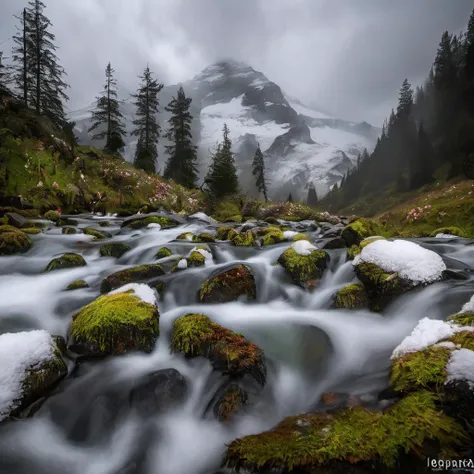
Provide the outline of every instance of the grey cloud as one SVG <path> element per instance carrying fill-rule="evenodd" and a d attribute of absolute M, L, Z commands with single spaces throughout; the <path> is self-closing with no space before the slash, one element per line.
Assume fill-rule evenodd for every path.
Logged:
<path fill-rule="evenodd" d="M 53 23 L 62 64 L 68 72 L 70 108 L 79 108 L 91 102 L 102 87 L 105 66 L 110 60 L 122 86 L 131 91 L 136 87 L 138 74 L 148 62 L 161 82 L 168 84 L 186 80 L 216 60 L 228 57 L 247 62 L 277 83 L 288 93 L 343 118 L 380 124 L 391 108 L 396 105 L 399 86 L 406 76 L 414 84 L 420 84 L 427 75 L 443 30 L 457 32 L 466 26 L 473 4 L 472 0 L 358 0 L 80 0 L 44 0 L 47 5 L 46 13 Z M 2 15 L 0 19 L 0 42 L 15 33 L 15 22 L 12 15 L 21 11 L 21 0 L 2 0 Z M 12 41 L 3 44 L 7 54 Z"/>

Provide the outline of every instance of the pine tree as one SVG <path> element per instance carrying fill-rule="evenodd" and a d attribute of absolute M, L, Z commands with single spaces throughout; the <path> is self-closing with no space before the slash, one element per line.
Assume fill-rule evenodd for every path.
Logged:
<path fill-rule="evenodd" d="M 410 84 L 407 79 L 405 79 L 400 90 L 399 97 L 399 101 L 396 114 L 398 118 L 405 118 L 409 116 L 411 112 L 413 104 L 413 91 Z"/>
<path fill-rule="evenodd" d="M 232 143 L 229 137 L 229 130 L 226 123 L 224 124 L 223 131 L 223 139 L 212 157 L 211 165 L 205 179 L 205 183 L 211 195 L 217 198 L 230 194 L 234 194 L 238 192 L 238 180 L 236 167 L 231 147 Z"/>
<path fill-rule="evenodd" d="M 292 194 L 290 191 L 288 198 L 287 197 L 287 202 L 292 203 L 293 201 Z"/>
<path fill-rule="evenodd" d="M 116 154 L 122 151 L 125 145 L 124 138 L 125 134 L 124 117 L 120 110 L 119 102 L 117 98 L 117 83 L 114 77 L 114 70 L 109 62 L 106 69 L 106 81 L 102 95 L 97 98 L 97 103 L 96 108 L 92 114 L 92 119 L 93 123 L 88 131 L 93 132 L 100 128 L 102 130 L 95 133 L 91 138 L 97 140 L 106 140 L 104 150 L 109 153 Z"/>
<path fill-rule="evenodd" d="M 9 67 L 4 63 L 3 58 L 3 53 L 4 52 L 0 51 L 0 93 L 4 93 L 9 91 L 9 87 L 11 82 L 11 76 Z"/>
<path fill-rule="evenodd" d="M 136 127 L 132 132 L 132 136 L 137 136 L 138 140 L 134 160 L 134 165 L 138 168 L 142 169 L 149 173 L 155 173 L 158 155 L 157 146 L 160 135 L 161 128 L 158 123 L 157 118 L 159 103 L 158 95 L 164 85 L 153 79 L 152 74 L 148 66 L 147 66 L 142 76 L 138 76 L 142 81 L 137 93 L 132 96 L 136 99 L 134 103 L 137 108 L 136 117 L 132 123 Z"/>
<path fill-rule="evenodd" d="M 55 35 L 49 31 L 52 25 L 50 21 L 44 14 L 45 5 L 39 0 L 31 0 L 20 18 L 21 27 L 13 38 L 16 46 L 13 50 L 13 60 L 16 64 L 16 73 L 15 77 L 17 85 L 22 92 L 25 104 L 34 107 L 37 113 L 46 115 L 59 127 L 63 127 L 66 121 L 63 103 L 68 100 L 65 90 L 68 86 L 63 78 L 66 74 L 64 70 L 58 63 L 59 59 L 56 54 L 57 47 L 54 43 Z"/>
<path fill-rule="evenodd" d="M 264 158 L 260 148 L 260 145 L 258 144 L 256 152 L 254 158 L 252 166 L 253 168 L 252 173 L 256 179 L 256 186 L 259 192 L 263 193 L 265 201 L 268 202 L 267 191 L 267 184 L 265 178 L 265 169 Z"/>
<path fill-rule="evenodd" d="M 170 127 L 164 136 L 172 143 L 164 148 L 169 156 L 165 166 L 164 176 L 188 188 L 195 188 L 198 179 L 197 164 L 197 147 L 193 144 L 191 130 L 192 116 L 189 110 L 192 100 L 191 98 L 187 98 L 181 85 L 178 90 L 177 94 L 165 108 L 166 111 L 171 112 L 171 117 L 168 121 Z"/>
<path fill-rule="evenodd" d="M 310 182 L 309 184 L 307 202 L 308 206 L 312 207 L 317 205 L 318 201 L 318 199 L 315 187 L 313 182 Z"/>

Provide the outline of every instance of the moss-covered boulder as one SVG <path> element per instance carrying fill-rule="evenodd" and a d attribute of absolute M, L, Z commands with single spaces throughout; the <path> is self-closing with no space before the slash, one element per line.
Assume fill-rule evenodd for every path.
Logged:
<path fill-rule="evenodd" d="M 334 302 L 337 308 L 356 309 L 361 309 L 369 307 L 369 300 L 365 288 L 362 284 L 352 284 L 343 288 L 336 293 L 334 297 Z"/>
<path fill-rule="evenodd" d="M 305 240 L 301 240 L 296 242 L 283 252 L 278 259 L 278 263 L 284 268 L 294 281 L 300 284 L 305 284 L 311 281 L 320 279 L 329 262 L 329 257 L 327 253 L 314 247 L 311 243 Z"/>
<path fill-rule="evenodd" d="M 256 234 L 259 238 L 259 241 L 263 247 L 264 246 L 272 245 L 286 241 L 283 233 L 279 228 L 275 227 L 269 227 L 257 229 Z"/>
<path fill-rule="evenodd" d="M 255 278 L 251 270 L 248 266 L 240 264 L 212 276 L 202 284 L 199 294 L 200 301 L 204 303 L 223 303 L 237 300 L 238 298 L 245 297 L 249 300 L 254 300 L 256 297 L 256 287 Z"/>
<path fill-rule="evenodd" d="M 212 234 L 208 233 L 202 233 L 198 235 L 198 241 L 204 243 L 210 243 L 215 242 L 216 239 Z"/>
<path fill-rule="evenodd" d="M 112 274 L 107 277 L 101 282 L 100 293 L 107 293 L 110 291 L 129 283 L 134 283 L 143 281 L 160 276 L 164 275 L 165 273 L 161 265 L 157 264 L 146 264 L 119 271 Z"/>
<path fill-rule="evenodd" d="M 232 240 L 236 235 L 237 237 L 237 233 L 234 228 L 227 226 L 223 226 L 218 228 L 216 234 L 216 238 L 223 241 L 228 240 Z"/>
<path fill-rule="evenodd" d="M 357 245 L 366 238 L 371 236 L 380 235 L 381 231 L 380 226 L 375 222 L 368 219 L 363 218 L 359 218 L 351 223 L 342 230 L 341 237 L 345 240 L 347 248 L 353 245 Z"/>
<path fill-rule="evenodd" d="M 448 458 L 456 453 L 456 449 L 464 440 L 464 430 L 458 423 L 438 409 L 436 396 L 426 391 L 421 391 L 412 394 L 401 400 L 383 413 L 374 412 L 362 407 L 347 408 L 331 413 L 314 413 L 289 417 L 269 431 L 235 440 L 228 446 L 224 462 L 225 466 L 238 470 L 245 469 L 251 472 L 266 472 L 271 470 L 288 472 L 293 471 L 308 473 L 346 473 L 351 474 L 371 472 L 425 472 L 410 464 L 400 471 L 399 457 L 402 452 L 408 454 L 408 458 L 404 462 L 420 463 L 424 467 L 426 463 L 425 456 L 430 455 L 430 445 L 441 457 Z"/>
<path fill-rule="evenodd" d="M 132 291 L 126 291 L 113 294 L 102 296 L 83 308 L 73 316 L 70 333 L 69 347 L 76 352 L 88 356 L 118 355 L 133 351 L 151 352 L 159 335 L 159 313 L 156 305 L 142 299 Z"/>
<path fill-rule="evenodd" d="M 291 239 L 295 242 L 302 240 L 306 240 L 309 241 L 311 240 L 309 236 L 306 234 L 302 233 L 298 233 Z"/>
<path fill-rule="evenodd" d="M 236 383 L 231 383 L 224 391 L 214 406 L 213 411 L 216 418 L 220 421 L 227 423 L 231 422 L 235 416 L 243 412 L 248 404 L 248 395 L 246 391 Z"/>
<path fill-rule="evenodd" d="M 50 210 L 51 211 L 47 211 L 44 215 L 44 218 L 53 222 L 59 222 L 57 221 L 61 220 L 61 215 L 58 211 Z"/>
<path fill-rule="evenodd" d="M 32 228 L 26 228 L 22 229 L 23 232 L 30 235 L 36 235 L 41 233 L 42 232 L 40 228 L 34 227 Z"/>
<path fill-rule="evenodd" d="M 70 291 L 74 290 L 79 289 L 89 288 L 89 285 L 83 280 L 76 280 L 71 283 L 66 287 L 66 291 Z"/>
<path fill-rule="evenodd" d="M 361 248 L 357 245 L 353 245 L 348 249 L 347 254 L 347 256 L 349 260 L 354 260 L 356 256 L 360 254 L 361 252 Z"/>
<path fill-rule="evenodd" d="M 44 272 L 48 272 L 52 271 L 80 267 L 88 265 L 81 255 L 73 253 L 67 253 L 58 258 L 53 259 L 47 266 Z"/>
<path fill-rule="evenodd" d="M 26 233 L 15 228 L 12 228 L 15 230 L 8 230 L 5 228 L 9 228 L 12 226 L 0 226 L 3 227 L 3 231 L 0 231 L 0 255 L 10 255 L 24 253 L 28 251 L 31 247 L 32 243 L 30 239 Z"/>
<path fill-rule="evenodd" d="M 17 228 L 11 225 L 5 224 L 7 225 L 0 225 L 0 234 L 8 233 L 13 232 L 17 232 L 21 231 Z M 21 232 L 24 232 L 22 229 Z"/>
<path fill-rule="evenodd" d="M 196 242 L 198 239 L 198 237 L 194 234 L 191 232 L 186 232 L 181 234 L 176 237 L 177 240 L 183 240 L 192 242 Z"/>
<path fill-rule="evenodd" d="M 232 244 L 236 246 L 247 246 L 249 247 L 254 246 L 255 242 L 255 238 L 253 232 L 249 230 L 245 232 L 241 232 L 233 237 L 232 240 Z"/>
<path fill-rule="evenodd" d="M 135 216 L 132 218 L 128 219 L 123 222 L 122 227 L 130 227 L 134 229 L 138 229 L 145 228 L 150 224 L 158 224 L 162 227 L 175 227 L 181 224 L 177 220 L 167 216 L 150 215 L 152 216 Z"/>
<path fill-rule="evenodd" d="M 100 227 L 107 227 L 111 226 L 111 222 L 109 221 L 99 221 L 98 224 Z"/>
<path fill-rule="evenodd" d="M 168 248 L 167 247 L 163 247 L 159 249 L 155 255 L 155 258 L 158 259 L 166 258 L 172 255 L 172 251 Z"/>
<path fill-rule="evenodd" d="M 74 235 L 79 233 L 78 229 L 77 229 L 73 227 L 62 227 L 61 232 L 65 235 Z"/>
<path fill-rule="evenodd" d="M 119 258 L 127 252 L 131 250 L 131 247 L 127 244 L 123 242 L 110 242 L 103 244 L 100 248 L 100 253 L 101 257 L 110 257 Z"/>
<path fill-rule="evenodd" d="M 113 236 L 109 232 L 103 231 L 90 227 L 87 227 L 82 229 L 82 230 L 84 234 L 93 236 L 95 239 L 93 240 L 100 240 L 108 238 L 110 238 Z"/>
<path fill-rule="evenodd" d="M 7 361 L 2 366 L 2 376 L 0 380 L 0 422 L 9 418 L 21 417 L 24 410 L 49 392 L 59 380 L 67 374 L 67 366 L 62 358 L 61 349 L 65 340 L 61 338 L 52 336 L 44 330 L 36 330 L 14 333 L 5 333 L 0 336 L 0 361 Z"/>
<path fill-rule="evenodd" d="M 431 237 L 436 237 L 436 235 L 441 234 L 446 234 L 450 235 L 464 238 L 468 238 L 470 237 L 468 233 L 463 229 L 462 229 L 458 227 L 452 226 L 450 227 L 442 227 L 437 229 L 430 234 Z"/>
<path fill-rule="evenodd" d="M 246 375 L 253 377 L 260 385 L 264 385 L 266 381 L 266 365 L 263 351 L 257 346 L 242 336 L 212 321 L 207 316 L 200 314 L 189 314 L 179 318 L 174 322 L 172 331 L 171 348 L 172 352 L 178 352 L 188 357 L 204 357 L 208 359 L 216 370 L 235 377 Z"/>
<path fill-rule="evenodd" d="M 200 252 L 195 250 L 191 252 L 191 253 L 188 258 L 187 256 L 188 267 L 200 267 L 205 265 L 206 259 L 204 255 Z"/>

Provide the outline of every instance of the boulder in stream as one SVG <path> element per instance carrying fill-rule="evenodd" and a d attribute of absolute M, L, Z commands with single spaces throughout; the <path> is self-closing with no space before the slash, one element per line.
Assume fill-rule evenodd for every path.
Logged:
<path fill-rule="evenodd" d="M 23 410 L 44 396 L 67 372 L 67 366 L 62 358 L 59 341 L 44 330 L 34 330 L 15 333 L 7 333 L 0 335 L 0 422 L 11 417 L 18 417 Z"/>
<path fill-rule="evenodd" d="M 100 248 L 100 253 L 101 257 L 110 257 L 119 258 L 127 252 L 131 250 L 131 247 L 127 244 L 123 242 L 110 242 L 103 244 Z"/>
<path fill-rule="evenodd" d="M 140 214 L 134 215 L 124 220 L 121 226 L 122 228 L 129 227 L 133 229 L 137 229 L 146 228 L 150 224 L 157 224 L 164 228 L 175 227 L 181 224 L 185 224 L 185 220 L 178 216 L 174 216 L 172 217 L 165 214 L 159 213 L 153 213 L 149 214 Z"/>
<path fill-rule="evenodd" d="M 235 415 L 243 412 L 248 403 L 248 395 L 246 391 L 236 383 L 234 382 L 228 385 L 219 398 L 214 406 L 213 411 L 216 418 L 220 421 L 227 423 L 231 422 Z"/>
<path fill-rule="evenodd" d="M 157 264 L 145 264 L 116 272 L 108 276 L 102 281 L 100 289 L 101 293 L 107 293 L 110 291 L 128 283 L 135 283 L 164 275 L 165 273 L 161 265 Z"/>
<path fill-rule="evenodd" d="M 358 245 L 364 239 L 368 237 L 380 234 L 380 228 L 378 224 L 374 221 L 367 219 L 363 218 L 359 218 L 348 225 L 343 229 L 341 233 L 341 237 L 345 240 L 347 248 L 353 245 Z"/>
<path fill-rule="evenodd" d="M 206 303 L 223 303 L 237 300 L 243 296 L 248 300 L 254 300 L 256 297 L 256 289 L 255 278 L 250 268 L 245 265 L 239 264 L 231 267 L 212 276 L 202 284 L 199 294 L 199 301 Z"/>
<path fill-rule="evenodd" d="M 155 293 L 148 285 L 140 284 L 129 284 L 98 298 L 75 314 L 71 325 L 69 347 L 80 354 L 87 356 L 119 355 L 132 351 L 151 352 L 159 335 L 159 315 Z"/>
<path fill-rule="evenodd" d="M 76 280 L 71 283 L 66 287 L 66 291 L 70 291 L 74 290 L 79 289 L 89 288 L 89 285 L 83 280 Z"/>
<path fill-rule="evenodd" d="M 229 226 L 222 226 L 217 229 L 216 236 L 217 239 L 222 241 L 231 240 L 238 235 L 235 229 Z"/>
<path fill-rule="evenodd" d="M 73 253 L 67 253 L 58 258 L 53 259 L 47 266 L 44 272 L 50 272 L 56 270 L 68 269 L 86 266 L 87 264 L 83 257 L 81 255 Z"/>
<path fill-rule="evenodd" d="M 28 251 L 31 247 L 32 243 L 30 239 L 26 233 L 12 226 L 6 225 L 0 227 L 0 255 L 10 255 L 24 253 Z"/>
<path fill-rule="evenodd" d="M 335 294 L 334 299 L 335 304 L 337 308 L 356 309 L 360 309 L 367 308 L 369 304 L 369 300 L 364 286 L 361 284 L 350 284 L 340 290 Z"/>

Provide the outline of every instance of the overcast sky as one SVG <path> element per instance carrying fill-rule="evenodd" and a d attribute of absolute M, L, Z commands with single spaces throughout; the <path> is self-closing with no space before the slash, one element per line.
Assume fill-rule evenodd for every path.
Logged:
<path fill-rule="evenodd" d="M 215 61 L 227 57 L 246 62 L 282 87 L 284 91 L 305 103 L 315 105 L 339 117 L 380 125 L 396 102 L 400 85 L 406 76 L 414 84 L 421 83 L 429 72 L 442 31 L 458 32 L 466 27 L 470 12 L 474 7 L 474 0 L 43 0 L 47 7 L 45 12 L 52 22 L 62 64 L 66 69 L 71 87 L 69 108 L 76 109 L 89 104 L 101 89 L 106 65 L 110 60 L 119 81 L 126 89 L 134 90 L 137 84 L 137 76 L 148 62 L 160 80 L 166 84 L 173 84 L 190 78 Z M 0 42 L 6 41 L 1 47 L 8 56 L 13 42 L 7 39 L 14 33 L 16 21 L 12 16 L 21 12 L 23 0 L 1 0 Z"/>

